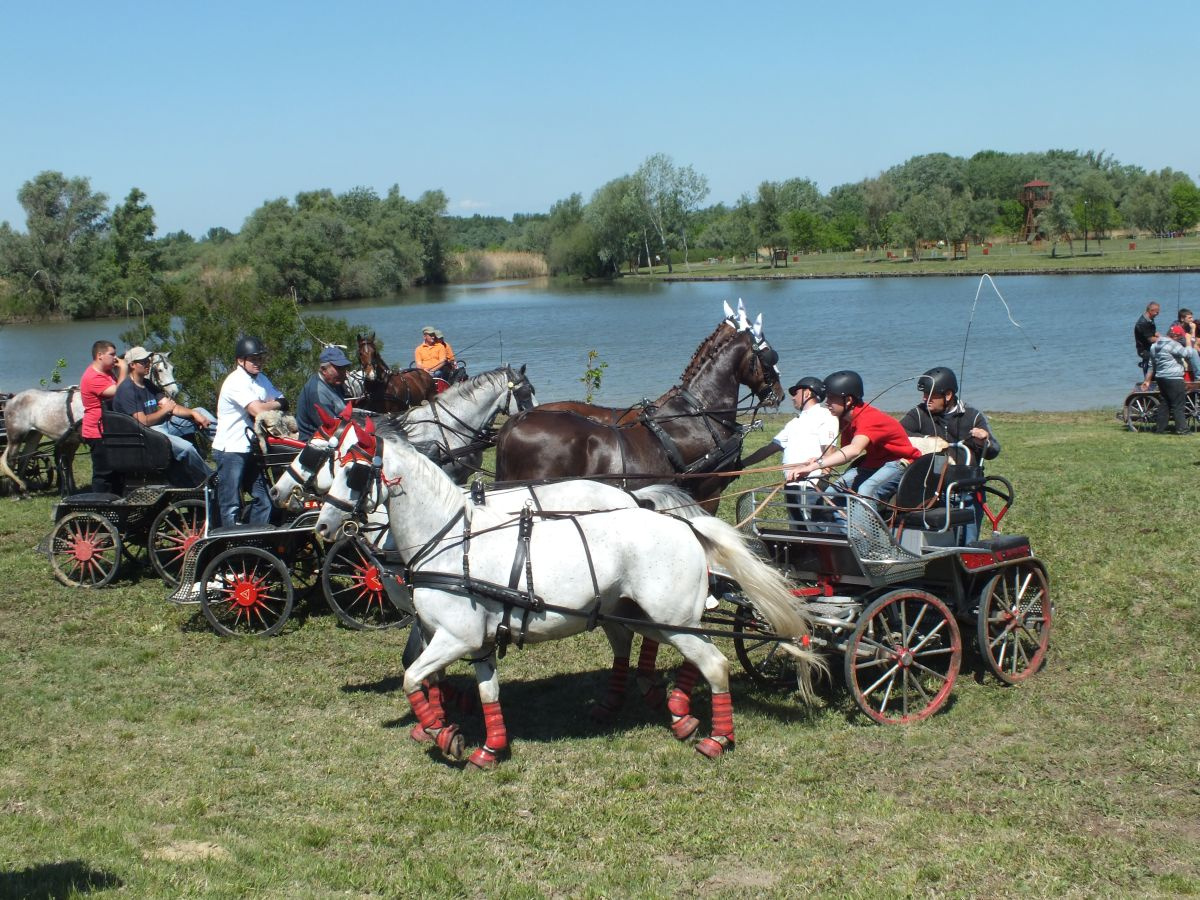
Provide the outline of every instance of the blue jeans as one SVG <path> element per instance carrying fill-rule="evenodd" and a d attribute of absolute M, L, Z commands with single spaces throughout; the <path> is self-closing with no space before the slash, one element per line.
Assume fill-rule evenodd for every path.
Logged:
<path fill-rule="evenodd" d="M 850 489 L 862 496 L 878 500 L 887 500 L 895 493 L 903 474 L 905 466 L 900 460 L 894 460 L 874 469 L 854 467 L 845 471 L 833 488 L 840 490 Z"/>
<path fill-rule="evenodd" d="M 192 443 L 183 437 L 178 436 L 162 425 L 151 426 L 167 436 L 171 443 L 173 458 L 177 461 L 191 483 L 185 486 L 191 487 L 200 485 L 211 475 L 211 471 Z"/>
<path fill-rule="evenodd" d="M 166 434 L 178 437 L 188 438 L 200 430 L 193 420 L 180 416 L 172 415 L 164 421 L 152 427 Z M 202 414 L 209 419 L 210 424 L 205 431 L 210 441 L 216 436 L 216 417 L 205 409 L 196 406 L 195 411 Z"/>
<path fill-rule="evenodd" d="M 271 516 L 272 503 L 266 478 L 251 453 L 233 453 L 213 450 L 213 455 L 216 463 L 218 476 L 217 497 L 222 527 L 237 524 L 242 505 L 241 495 L 244 488 L 251 496 L 251 501 L 247 524 L 268 524 Z"/>

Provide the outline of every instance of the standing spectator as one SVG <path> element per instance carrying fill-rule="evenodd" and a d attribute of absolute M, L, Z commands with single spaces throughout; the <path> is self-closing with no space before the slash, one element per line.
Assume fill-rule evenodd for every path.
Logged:
<path fill-rule="evenodd" d="M 172 454 L 176 464 L 170 473 L 172 482 L 181 487 L 194 487 L 204 482 L 212 473 L 192 443 L 168 430 L 168 423 L 172 417 L 180 417 L 195 423 L 200 428 L 207 428 L 210 422 L 204 414 L 178 404 L 160 391 L 152 389 L 147 380 L 150 369 L 151 353 L 138 345 L 127 351 L 123 357 L 129 376 L 119 384 L 112 401 L 113 410 L 131 416 L 144 426 L 152 428 L 165 434 L 171 442 Z"/>
<path fill-rule="evenodd" d="M 81 430 L 82 439 L 89 445 L 93 472 L 91 488 L 92 493 L 105 493 L 120 494 L 124 480 L 112 470 L 103 442 L 103 427 L 102 414 L 105 402 L 115 395 L 119 382 L 127 378 L 128 370 L 125 360 L 118 360 L 115 344 L 106 340 L 98 340 L 92 346 L 92 362 L 80 378 L 80 392 L 84 409 Z"/>
<path fill-rule="evenodd" d="M 1151 346 L 1159 337 L 1155 323 L 1156 318 L 1160 311 L 1160 304 L 1155 301 L 1149 301 L 1145 311 L 1138 319 L 1134 327 L 1135 346 L 1140 360 L 1139 364 L 1144 376 L 1148 373 L 1150 365 L 1149 351 Z"/>
<path fill-rule="evenodd" d="M 1174 420 L 1176 434 L 1184 435 L 1190 433 L 1184 409 L 1186 396 L 1185 373 L 1190 370 L 1192 375 L 1196 375 L 1194 351 L 1185 346 L 1185 332 L 1179 324 L 1170 326 L 1167 336 L 1161 336 L 1151 345 L 1149 371 L 1141 386 L 1143 390 L 1148 390 L 1151 379 L 1156 382 L 1161 398 L 1156 415 L 1156 433 L 1167 433 L 1168 416 Z"/>
<path fill-rule="evenodd" d="M 308 380 L 302 389 L 297 402 L 296 417 L 299 439 L 307 442 L 322 425 L 315 407 L 319 407 L 335 417 L 339 416 L 346 405 L 345 385 L 348 368 L 351 364 L 342 349 L 336 346 L 326 346 L 319 356 L 319 369 Z"/>
<path fill-rule="evenodd" d="M 251 495 L 251 506 L 247 521 L 251 524 L 264 524 L 269 522 L 272 506 L 265 474 L 252 452 L 250 443 L 256 417 L 263 412 L 274 410 L 287 411 L 287 400 L 261 371 L 267 349 L 257 337 L 242 337 L 235 346 L 236 366 L 223 381 L 218 398 L 217 434 L 213 444 L 213 455 L 216 462 L 218 479 L 217 491 L 221 526 L 236 525 L 241 514 L 243 489 Z"/>
<path fill-rule="evenodd" d="M 838 422 L 822 403 L 825 398 L 825 385 L 820 379 L 809 376 L 801 379 L 788 390 L 797 413 L 772 440 L 739 463 L 742 468 L 752 466 L 782 451 L 784 468 L 818 456 L 833 446 L 837 439 Z M 819 490 L 815 480 L 829 470 L 818 469 L 804 479 L 788 483 L 785 489 L 789 516 L 795 523 L 809 519 L 814 497 L 808 492 Z"/>

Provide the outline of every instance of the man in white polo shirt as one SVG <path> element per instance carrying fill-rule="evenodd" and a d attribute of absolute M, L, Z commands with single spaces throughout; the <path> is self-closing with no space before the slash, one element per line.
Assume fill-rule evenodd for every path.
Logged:
<path fill-rule="evenodd" d="M 251 524 L 269 523 L 272 507 L 266 476 L 251 451 L 250 441 L 255 419 L 260 413 L 271 410 L 287 411 L 287 400 L 261 371 L 266 350 L 259 338 L 243 337 L 237 343 L 235 350 L 236 366 L 223 382 L 219 393 L 217 417 L 217 431 L 212 448 L 218 476 L 217 496 L 222 527 L 237 524 L 242 505 L 242 489 L 251 494 L 251 504 L 247 522 Z"/>

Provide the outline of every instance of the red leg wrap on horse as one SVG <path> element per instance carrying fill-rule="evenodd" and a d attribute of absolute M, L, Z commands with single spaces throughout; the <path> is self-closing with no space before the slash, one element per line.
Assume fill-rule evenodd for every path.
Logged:
<path fill-rule="evenodd" d="M 486 733 L 485 743 L 487 749 L 494 752 L 507 748 L 508 744 L 506 728 L 499 702 L 483 703 L 483 711 Z"/>
<path fill-rule="evenodd" d="M 432 709 L 424 693 L 419 690 L 408 695 L 409 702 L 421 726 L 427 730 L 434 731 L 444 727 L 444 718 L 439 718 Z"/>
<path fill-rule="evenodd" d="M 441 684 L 436 682 L 432 683 L 426 682 L 426 691 L 430 707 L 439 721 L 444 721 L 446 716 L 443 701 L 443 688 Z"/>
<path fill-rule="evenodd" d="M 728 692 L 712 694 L 712 736 L 726 738 L 731 745 L 734 740 L 734 729 L 731 696 Z"/>
<path fill-rule="evenodd" d="M 463 750 L 463 740 L 456 725 L 450 724 L 441 729 L 437 734 L 436 741 L 437 745 L 442 752 L 451 757 L 457 759 L 461 758 Z"/>
<path fill-rule="evenodd" d="M 637 671 L 640 677 L 653 679 L 656 671 L 656 666 L 657 654 L 659 646 L 658 642 L 648 639 L 643 639 L 638 662 Z"/>
<path fill-rule="evenodd" d="M 681 691 L 690 696 L 691 693 L 700 675 L 698 668 L 693 663 L 685 661 L 680 667 L 677 673 L 676 680 L 676 689 Z"/>
<path fill-rule="evenodd" d="M 667 701 L 667 708 L 670 714 L 674 717 L 680 717 L 687 716 L 690 712 L 690 695 L 677 688 L 670 692 Z"/>
<path fill-rule="evenodd" d="M 475 750 L 469 758 L 469 763 L 479 769 L 488 770 L 496 768 L 498 764 L 498 760 L 496 754 L 492 752 L 485 747 L 482 747 Z"/>

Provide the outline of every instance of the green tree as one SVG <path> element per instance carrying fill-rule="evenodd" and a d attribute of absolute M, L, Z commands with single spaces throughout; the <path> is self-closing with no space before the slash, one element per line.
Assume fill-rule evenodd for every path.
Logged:
<path fill-rule="evenodd" d="M 668 272 L 673 272 L 670 251 L 676 240 L 683 246 L 686 261 L 688 218 L 708 194 L 707 178 L 695 172 L 691 166 L 677 167 L 669 155 L 658 153 L 647 158 L 634 175 L 640 193 L 642 213 L 667 262 Z"/>
<path fill-rule="evenodd" d="M 594 241 L 598 265 L 597 275 L 618 275 L 623 262 L 637 260 L 639 239 L 641 235 L 640 218 L 641 206 L 640 185 L 635 176 L 623 176 L 606 183 L 594 193 L 584 212 L 583 218 Z"/>
<path fill-rule="evenodd" d="M 1072 212 L 1073 201 L 1066 192 L 1056 191 L 1049 206 L 1042 210 L 1038 218 L 1038 229 L 1052 241 L 1051 258 L 1056 257 L 1058 241 L 1065 239 L 1068 243 L 1073 256 L 1073 235 L 1078 227 Z"/>
<path fill-rule="evenodd" d="M 782 213 L 779 201 L 779 187 L 777 183 L 769 181 L 762 181 L 759 186 L 755 204 L 754 231 L 757 246 L 767 247 L 771 260 L 773 269 L 777 264 L 775 258 L 776 250 L 785 248 L 787 238 L 782 220 Z"/>
<path fill-rule="evenodd" d="M 803 209 L 794 209 L 785 214 L 785 228 L 790 246 L 802 252 L 809 252 L 822 248 L 826 240 L 826 224 L 822 218 L 814 212 Z"/>
<path fill-rule="evenodd" d="M 1107 178 L 1100 171 L 1092 171 L 1083 176 L 1072 207 L 1072 214 L 1077 224 L 1083 228 L 1085 240 L 1085 252 L 1088 246 L 1089 234 L 1094 233 L 1099 235 L 1120 223 L 1113 199 L 1113 189 Z"/>
<path fill-rule="evenodd" d="M 1171 218 L 1170 222 L 1171 230 L 1179 232 L 1188 231 L 1195 227 L 1200 220 L 1200 189 L 1189 180 L 1177 180 L 1172 186 L 1170 192 Z"/>

